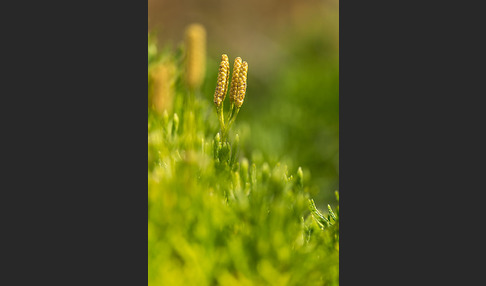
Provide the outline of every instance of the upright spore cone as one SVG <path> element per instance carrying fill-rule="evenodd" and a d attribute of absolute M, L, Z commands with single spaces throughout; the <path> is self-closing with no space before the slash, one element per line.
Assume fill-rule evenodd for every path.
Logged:
<path fill-rule="evenodd" d="M 235 102 L 237 97 L 239 72 L 242 64 L 242 59 L 239 57 L 238 56 L 235 60 L 234 64 L 232 77 L 231 82 L 231 86 L 230 93 L 229 97 L 231 102 Z"/>
<path fill-rule="evenodd" d="M 149 96 L 149 102 L 158 113 L 161 114 L 165 111 L 171 112 L 172 110 L 173 101 L 174 93 L 173 86 L 175 78 L 175 68 L 174 63 L 168 62 L 166 63 L 160 64 L 153 68 L 150 74 L 152 78 L 153 84 L 152 89 L 151 96 Z"/>
<path fill-rule="evenodd" d="M 235 102 L 236 107 L 239 108 L 242 106 L 245 96 L 247 84 L 247 78 L 248 64 L 245 60 L 242 64 L 240 71 L 239 69 L 238 85 L 237 96 Z"/>
<path fill-rule="evenodd" d="M 200 87 L 203 81 L 205 75 L 206 65 L 206 31 L 204 27 L 199 24 L 193 24 L 187 27 L 185 35 L 186 57 L 186 82 L 189 88 L 196 89 Z"/>
<path fill-rule="evenodd" d="M 217 107 L 221 106 L 221 105 L 224 100 L 226 93 L 229 81 L 229 62 L 227 54 L 223 54 L 219 69 L 217 80 L 217 84 L 214 97 L 214 102 Z"/>

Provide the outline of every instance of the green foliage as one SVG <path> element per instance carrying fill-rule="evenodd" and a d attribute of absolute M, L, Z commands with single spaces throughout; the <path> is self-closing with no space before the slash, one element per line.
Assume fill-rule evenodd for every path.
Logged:
<path fill-rule="evenodd" d="M 309 194 L 310 188 L 302 168 L 292 169 L 282 162 L 270 162 L 265 160 L 266 155 L 254 151 L 252 158 L 245 157 L 243 151 L 250 138 L 229 132 L 227 140 L 222 140 L 215 108 L 208 96 L 197 91 L 193 93 L 188 90 L 180 79 L 181 74 L 178 70 L 175 87 L 174 108 L 172 112 L 159 115 L 149 108 L 148 127 L 148 285 L 338 285 L 339 227 L 339 208 L 334 212 L 329 205 L 327 217 L 317 209 Z M 165 60 L 169 60 L 177 64 L 177 69 L 181 70 L 182 53 L 160 52 L 149 36 L 149 68 Z M 217 64 L 209 67 L 217 70 Z"/>
<path fill-rule="evenodd" d="M 338 28 L 325 28 L 329 25 L 303 25 L 305 31 L 285 31 L 285 40 L 282 45 L 287 54 L 272 67 L 272 72 L 262 80 L 250 72 L 248 76 L 248 94 L 253 97 L 239 115 L 239 128 L 248 123 L 253 139 L 244 147 L 246 152 L 257 149 L 263 153 L 268 160 L 281 161 L 293 167 L 296 161 L 303 166 L 305 173 L 310 174 L 309 183 L 317 187 L 310 190 L 318 206 L 325 206 L 327 202 L 334 202 L 333 192 L 339 188 L 339 57 L 338 50 L 331 41 Z M 336 20 L 329 20 L 328 24 L 338 25 Z M 308 31 L 310 27 L 316 31 Z"/>

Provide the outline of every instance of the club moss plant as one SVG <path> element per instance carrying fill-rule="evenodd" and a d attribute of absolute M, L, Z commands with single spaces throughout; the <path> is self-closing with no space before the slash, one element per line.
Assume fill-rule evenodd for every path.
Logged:
<path fill-rule="evenodd" d="M 325 213 L 317 208 L 309 194 L 309 190 L 302 168 L 292 170 L 282 163 L 269 163 L 258 157 L 250 159 L 240 154 L 240 146 L 246 143 L 231 128 L 245 99 L 251 101 L 251 95 L 246 95 L 248 64 L 239 57 L 235 58 L 230 85 L 229 57 L 223 53 L 217 77 L 213 104 L 208 96 L 201 91 L 204 69 L 192 63 L 206 63 L 205 59 L 194 59 L 194 55 L 205 57 L 205 46 L 198 52 L 188 50 L 187 42 L 174 52 L 169 49 L 160 52 L 149 34 L 148 69 L 149 73 L 148 146 L 148 280 L 150 285 L 339 285 L 339 205 L 334 210 L 329 206 Z M 225 118 L 223 105 L 229 86 L 229 107 Z M 170 71 L 159 76 L 164 67 L 170 67 Z M 189 70 L 193 67 L 199 70 L 199 78 L 196 72 Z M 208 69 L 217 68 L 208 64 Z M 199 46 L 193 44 L 189 49 Z"/>

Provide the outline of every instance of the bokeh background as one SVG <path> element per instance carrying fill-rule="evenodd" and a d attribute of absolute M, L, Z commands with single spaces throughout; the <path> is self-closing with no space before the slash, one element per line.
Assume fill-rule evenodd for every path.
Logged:
<path fill-rule="evenodd" d="M 244 1 L 148 0 L 148 31 L 156 36 L 160 46 L 175 49 L 183 42 L 185 28 L 192 23 L 199 23 L 205 26 L 207 33 L 207 72 L 201 93 L 212 102 L 221 53 L 229 55 L 231 68 L 237 55 L 249 63 L 247 92 L 245 102 L 238 116 L 235 128 L 240 135 L 244 156 L 255 159 L 259 157 L 270 162 L 285 162 L 293 172 L 302 165 L 307 182 L 311 187 L 311 194 L 319 206 L 335 202 L 334 191 L 339 188 L 339 0 L 276 0 L 264 1 L 250 0 Z"/>

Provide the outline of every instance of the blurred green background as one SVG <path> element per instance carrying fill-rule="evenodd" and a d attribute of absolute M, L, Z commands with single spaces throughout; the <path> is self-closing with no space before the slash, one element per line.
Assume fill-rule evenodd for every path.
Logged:
<path fill-rule="evenodd" d="M 175 48 L 183 41 L 185 27 L 192 23 L 201 23 L 207 29 L 207 73 L 202 89 L 209 102 L 213 100 L 216 78 L 221 54 L 228 54 L 232 66 L 235 57 L 239 56 L 249 63 L 247 92 L 245 102 L 238 116 L 235 128 L 242 138 L 242 155 L 251 158 L 261 157 L 268 162 L 283 161 L 293 173 L 301 165 L 316 203 L 321 206 L 335 202 L 334 191 L 339 189 L 339 8 L 339 0 L 307 1 L 287 0 L 255 1 L 242 1 L 148 0 L 148 31 L 156 35 L 160 46 Z"/>

